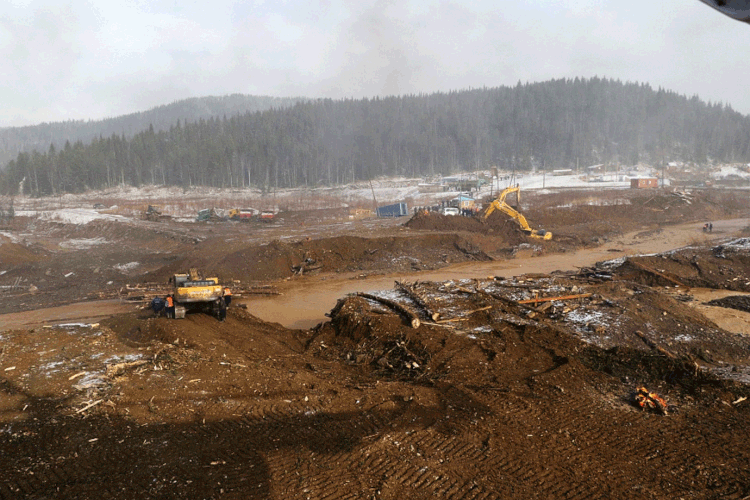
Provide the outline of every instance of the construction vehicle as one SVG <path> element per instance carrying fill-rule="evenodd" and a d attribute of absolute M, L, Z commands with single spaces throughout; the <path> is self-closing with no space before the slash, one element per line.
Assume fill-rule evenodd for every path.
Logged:
<path fill-rule="evenodd" d="M 250 222 L 254 220 L 259 215 L 259 211 L 254 209 L 248 208 L 244 209 L 237 208 L 228 210 L 228 216 L 230 220 L 240 221 L 245 222 Z"/>
<path fill-rule="evenodd" d="M 143 220 L 145 220 L 157 222 L 164 219 L 168 219 L 171 217 L 163 215 L 159 207 L 155 205 L 148 205 L 147 209 L 143 213 Z"/>
<path fill-rule="evenodd" d="M 276 212 L 274 211 L 268 210 L 264 210 L 260 212 L 259 216 L 259 220 L 262 222 L 273 222 L 276 216 Z"/>
<path fill-rule="evenodd" d="M 175 311 L 175 318 L 184 318 L 187 312 L 201 312 L 214 315 L 217 319 L 221 319 L 226 310 L 225 302 L 223 296 L 223 287 L 219 285 L 219 280 L 215 277 L 207 278 L 201 277 L 196 268 L 191 268 L 188 274 L 175 274 L 171 280 L 174 287 L 173 296 Z"/>
<path fill-rule="evenodd" d="M 514 208 L 507 203 L 505 199 L 509 194 L 516 193 L 517 206 L 520 202 L 520 187 L 517 185 L 509 187 L 502 191 L 498 197 L 490 203 L 481 216 L 481 218 L 484 222 L 494 210 L 500 210 L 515 220 L 519 225 L 522 231 L 527 235 L 537 239 L 552 240 L 552 233 L 542 229 L 536 230 L 531 229 L 525 217 Z"/>
<path fill-rule="evenodd" d="M 203 209 L 199 211 L 197 215 L 195 220 L 198 222 L 219 222 L 226 221 L 227 217 L 223 216 L 223 211 L 221 212 L 213 207 L 209 209 Z"/>

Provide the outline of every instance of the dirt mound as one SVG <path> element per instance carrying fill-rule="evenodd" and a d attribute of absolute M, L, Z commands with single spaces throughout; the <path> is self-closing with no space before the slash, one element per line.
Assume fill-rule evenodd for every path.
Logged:
<path fill-rule="evenodd" d="M 38 247 L 30 247 L 16 243 L 8 242 L 3 242 L 0 236 L 0 263 L 6 266 L 12 265 L 14 266 L 37 262 L 44 260 L 49 253 Z"/>
<path fill-rule="evenodd" d="M 425 301 L 418 305 L 396 292 L 389 298 L 398 297 L 428 321 L 418 331 L 405 327 L 406 322 L 386 306 L 360 297 L 351 297 L 341 301 L 331 313 L 331 321 L 320 334 L 329 334 L 329 341 L 343 349 L 341 358 L 369 365 L 376 370 L 398 366 L 408 374 L 415 370 L 414 361 L 419 365 L 418 373 L 445 374 L 440 361 L 444 349 L 474 352 L 477 347 L 472 337 L 480 333 L 490 333 L 494 343 L 501 337 L 504 344 L 518 337 L 541 339 L 542 351 L 554 344 L 555 357 L 569 357 L 582 348 L 583 342 L 607 349 L 618 347 L 650 352 L 656 345 L 675 358 L 685 357 L 702 360 L 708 370 L 727 364 L 745 365 L 750 339 L 740 338 L 719 328 L 695 309 L 651 288 L 625 282 L 584 285 L 579 281 L 557 277 L 540 279 L 492 281 L 477 281 L 467 285 L 422 283 L 419 290 Z M 480 366 L 488 352 L 498 352 L 498 347 L 485 347 L 476 357 L 467 354 L 468 366 Z M 423 304 L 429 304 L 430 314 L 444 318 L 440 324 L 434 324 L 424 315 Z M 394 363 L 387 353 L 411 353 L 402 363 Z M 466 333 L 467 346 L 456 345 L 456 328 Z M 544 359 L 546 354 L 528 352 L 520 357 L 532 359 Z M 460 374 L 462 380 L 472 379 L 478 375 L 472 370 Z M 548 301 L 548 297 L 581 297 L 577 300 Z M 457 362 L 453 364 L 453 372 L 463 364 Z M 394 342 L 401 346 L 392 352 Z M 530 303 L 535 299 L 541 300 L 537 305 Z"/>
<path fill-rule="evenodd" d="M 547 197 L 539 195 L 530 196 L 529 208 L 523 214 L 552 232 L 557 240 L 575 244 L 596 245 L 623 233 L 643 227 L 667 225 L 696 221 L 705 222 L 727 217 L 731 214 L 746 213 L 749 207 L 745 195 L 733 192 L 717 191 L 696 192 L 688 194 L 662 191 L 648 191 L 630 190 L 596 196 L 579 194 L 560 194 Z"/>
<path fill-rule="evenodd" d="M 732 290 L 750 292 L 750 240 L 741 239 L 711 248 L 699 247 L 691 247 L 658 255 L 630 257 L 626 259 L 600 263 L 596 266 L 601 270 L 613 273 L 619 280 L 628 280 L 652 286 L 673 286 L 685 285 L 689 287 L 697 287 Z"/>
<path fill-rule="evenodd" d="M 266 245 L 248 246 L 222 255 L 214 249 L 210 254 L 203 250 L 219 242 L 205 242 L 197 246 L 190 256 L 182 261 L 180 267 L 168 266 L 155 275 L 155 280 L 164 280 L 170 273 L 180 271 L 184 268 L 197 267 L 224 280 L 237 279 L 244 281 L 266 281 L 319 272 L 347 272 L 366 271 L 395 272 L 407 270 L 437 269 L 453 262 L 493 260 L 480 247 L 469 239 L 455 234 L 427 234 L 418 236 L 369 238 L 348 236 L 291 242 L 274 241 Z"/>
<path fill-rule="evenodd" d="M 612 238 L 641 227 L 657 226 L 695 221 L 708 221 L 747 211 L 749 207 L 744 195 L 728 192 L 671 193 L 662 190 L 647 192 L 634 190 L 598 195 L 571 193 L 547 196 L 536 193 L 530 193 L 524 197 L 525 201 L 520 210 L 534 229 L 547 229 L 553 233 L 553 241 L 543 243 L 548 251 L 562 251 L 571 247 L 599 245 Z M 411 229 L 420 230 L 480 233 L 491 235 L 508 248 L 525 241 L 532 241 L 521 232 L 518 223 L 497 210 L 484 222 L 477 217 L 445 216 L 435 212 L 417 214 L 404 225 Z"/>
<path fill-rule="evenodd" d="M 651 498 L 742 498 L 750 494 L 747 386 L 714 377 L 703 359 L 689 359 L 665 337 L 649 337 L 666 348 L 660 352 L 631 333 L 634 346 L 599 347 L 610 339 L 620 340 L 633 329 L 668 317 L 660 332 L 666 335 L 685 321 L 692 336 L 709 327 L 676 301 L 642 285 L 592 282 L 565 276 L 529 276 L 512 279 L 410 284 L 414 298 L 396 290 L 379 293 L 379 298 L 400 304 L 425 320 L 419 328 L 379 300 L 353 296 L 342 299 L 331 312 L 331 321 L 310 332 L 289 330 L 261 321 L 242 309 L 230 308 L 226 323 L 199 313 L 178 321 L 155 318 L 146 311 L 117 316 L 98 324 L 3 333 L 3 353 L 14 365 L 3 367 L 3 437 L 0 441 L 0 497 L 141 498 L 360 498 L 364 493 L 375 498 L 627 498 L 636 489 Z M 634 402 L 634 392 L 643 385 L 668 401 L 668 415 L 643 411 Z M 572 294 L 580 298 L 542 302 L 547 298 Z M 718 335 L 715 344 L 730 341 Z"/>
<path fill-rule="evenodd" d="M 744 296 L 731 296 L 712 300 L 706 303 L 708 305 L 717 306 L 721 307 L 734 309 L 746 312 L 750 312 L 750 297 L 742 295 Z"/>

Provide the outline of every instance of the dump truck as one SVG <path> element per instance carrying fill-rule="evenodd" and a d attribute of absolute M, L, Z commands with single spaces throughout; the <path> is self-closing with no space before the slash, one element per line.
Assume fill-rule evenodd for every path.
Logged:
<path fill-rule="evenodd" d="M 259 211 L 251 208 L 237 208 L 229 210 L 228 215 L 229 219 L 236 221 L 250 222 L 256 219 L 259 215 Z"/>
<path fill-rule="evenodd" d="M 187 312 L 201 312 L 213 315 L 218 319 L 222 319 L 225 314 L 226 307 L 223 295 L 223 288 L 216 277 L 204 278 L 194 268 L 185 274 L 174 274 L 171 280 L 173 287 L 173 295 L 175 311 L 174 318 L 184 318 Z"/>
<path fill-rule="evenodd" d="M 276 212 L 271 210 L 264 210 L 260 212 L 259 216 L 259 220 L 262 222 L 272 222 L 274 221 L 276 216 Z"/>
<path fill-rule="evenodd" d="M 517 204 L 520 204 L 520 187 L 518 185 L 509 187 L 502 191 L 498 197 L 490 203 L 481 216 L 482 221 L 487 219 L 495 210 L 500 210 L 515 220 L 519 225 L 522 231 L 527 235 L 537 239 L 548 240 L 552 240 L 552 233 L 542 229 L 537 230 L 531 229 L 525 217 L 514 208 L 507 203 L 504 199 L 510 194 L 515 193 L 517 197 Z"/>

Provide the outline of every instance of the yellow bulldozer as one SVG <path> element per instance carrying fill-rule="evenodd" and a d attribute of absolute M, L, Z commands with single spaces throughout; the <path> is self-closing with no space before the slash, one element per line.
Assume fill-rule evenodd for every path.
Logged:
<path fill-rule="evenodd" d="M 520 188 L 517 184 L 516 186 L 511 186 L 502 191 L 498 197 L 492 201 L 482 214 L 480 218 L 484 221 L 496 210 L 500 210 L 515 220 L 519 225 L 522 231 L 527 235 L 534 238 L 545 240 L 552 240 L 552 233 L 542 229 L 535 230 L 530 227 L 525 217 L 505 201 L 506 197 L 510 194 L 515 193 L 516 197 L 517 205 L 520 204 Z"/>

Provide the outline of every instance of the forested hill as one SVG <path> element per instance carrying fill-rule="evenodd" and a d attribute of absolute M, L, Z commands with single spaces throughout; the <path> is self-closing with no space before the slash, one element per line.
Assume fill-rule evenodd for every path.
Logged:
<path fill-rule="evenodd" d="M 182 100 L 145 111 L 97 121 L 72 121 L 49 123 L 22 127 L 0 128 L 0 170 L 12 159 L 22 152 L 40 151 L 45 153 L 52 144 L 58 149 L 62 148 L 67 140 L 72 143 L 79 141 L 87 143 L 100 136 L 123 135 L 128 139 L 152 126 L 155 131 L 167 130 L 179 120 L 185 122 L 192 122 L 213 117 L 220 117 L 275 108 L 289 107 L 303 100 L 302 98 L 284 98 L 234 94 L 230 96 L 193 98 Z"/>
<path fill-rule="evenodd" d="M 151 127 L 129 140 L 118 135 L 104 136 L 88 144 L 77 142 L 37 154 L 21 154 L 9 164 L 0 178 L 0 191 L 14 195 L 24 177 L 24 193 L 33 195 L 75 191 L 125 184 L 143 184 L 278 187 L 336 184 L 382 176 L 422 176 L 497 166 L 522 170 L 537 166 L 547 169 L 572 167 L 609 161 L 631 164 L 641 161 L 657 163 L 679 159 L 698 162 L 750 160 L 750 119 L 721 104 L 708 104 L 695 97 L 690 98 L 642 84 L 596 78 L 558 80 L 507 87 L 487 88 L 434 94 L 355 100 L 321 100 L 300 102 L 291 107 L 176 124 L 163 132 Z"/>

